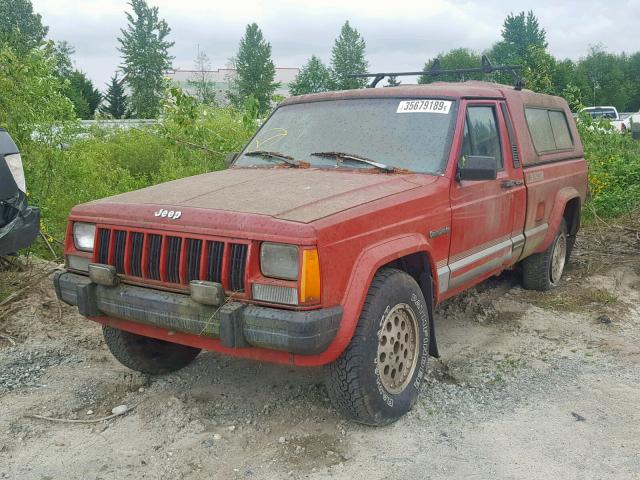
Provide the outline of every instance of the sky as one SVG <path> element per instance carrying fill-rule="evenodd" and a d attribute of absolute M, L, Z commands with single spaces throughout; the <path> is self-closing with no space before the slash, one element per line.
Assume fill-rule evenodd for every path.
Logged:
<path fill-rule="evenodd" d="M 324 0 L 309 2 L 289 0 L 208 0 L 148 0 L 149 4 L 159 7 L 161 17 L 167 21 L 172 30 L 169 38 L 176 43 L 171 51 L 175 68 L 192 69 L 198 47 L 208 55 L 214 69 L 227 66 L 248 23 L 257 22 L 271 46 L 274 63 L 279 67 L 300 67 L 314 53 L 328 63 L 334 40 L 345 20 L 349 20 L 365 39 L 370 71 L 385 71 L 420 70 L 426 60 L 442 52 L 461 47 L 482 51 L 499 40 L 502 23 L 508 14 L 532 9 L 547 33 L 550 51 L 555 57 L 577 59 L 586 55 L 590 46 L 600 44 L 610 52 L 632 52 L 640 50 L 640 0 L 523 1 L 519 0 L 429 0 L 415 1 L 393 0 Z M 74 64 L 87 74 L 101 90 L 120 63 L 117 38 L 126 23 L 124 12 L 128 8 L 126 0 L 32 0 L 35 12 L 42 14 L 44 24 L 50 26 L 49 37 L 54 40 L 65 40 L 75 47 Z"/>

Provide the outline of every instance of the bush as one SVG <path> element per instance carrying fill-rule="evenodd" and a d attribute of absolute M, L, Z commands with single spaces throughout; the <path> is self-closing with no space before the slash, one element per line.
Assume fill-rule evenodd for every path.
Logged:
<path fill-rule="evenodd" d="M 165 139 L 154 134 L 154 127 L 146 126 L 142 128 L 115 129 L 98 126 L 90 128 L 84 139 L 73 141 L 70 146 L 70 151 L 88 156 L 97 155 L 102 157 L 109 163 L 120 167 L 128 171 L 131 176 L 149 183 L 158 170 L 159 164 L 167 149 L 171 147 L 171 143 Z"/>
<path fill-rule="evenodd" d="M 585 215 L 588 220 L 594 213 L 602 217 L 616 217 L 628 212 L 640 206 L 640 142 L 632 139 L 631 135 L 617 133 L 607 121 L 593 121 L 589 116 L 585 115 L 578 121 L 578 126 L 585 151 L 585 156 L 589 169 L 589 183 L 591 195 L 590 205 L 585 209 Z"/>
<path fill-rule="evenodd" d="M 216 108 L 200 104 L 175 88 L 164 105 L 163 118 L 157 125 L 117 129 L 95 126 L 84 132 L 67 129 L 66 147 L 62 149 L 45 141 L 31 141 L 24 147 L 23 154 L 30 203 L 39 207 L 42 211 L 43 231 L 56 240 L 64 239 L 68 214 L 74 205 L 175 179 L 221 169 L 228 153 L 239 150 L 253 133 L 253 128 L 240 113 L 228 108 Z M 40 246 L 37 253 L 45 253 L 44 246 Z"/>
<path fill-rule="evenodd" d="M 63 94 L 64 83 L 55 74 L 55 60 L 48 49 L 32 49 L 25 53 L 18 53 L 7 44 L 0 43 L 0 125 L 10 131 L 15 142 L 23 149 L 32 140 L 33 132 L 38 131 L 40 139 L 44 141 L 55 142 L 61 130 L 60 123 L 75 120 L 73 105 Z M 59 128 L 50 129 L 54 122 Z"/>
<path fill-rule="evenodd" d="M 210 171 L 218 170 L 224 168 L 224 160 L 229 153 L 239 151 L 255 131 L 255 124 L 247 121 L 245 115 L 231 108 L 220 108 L 198 103 L 196 99 L 185 94 L 179 88 L 171 88 L 169 99 L 163 103 L 163 120 L 156 129 L 148 131 L 150 135 L 164 139 L 167 143 L 167 148 L 152 179 L 153 183 L 158 183 Z"/>
<path fill-rule="evenodd" d="M 41 208 L 41 216 L 44 230 L 55 239 L 63 240 L 66 227 L 66 219 L 71 208 L 77 204 L 144 186 L 145 182 L 136 178 L 126 169 L 114 161 L 112 157 L 103 154 L 105 150 L 103 143 L 90 140 L 83 140 L 73 145 L 67 150 L 61 150 L 42 144 L 34 143 L 24 152 L 27 183 L 30 203 Z"/>

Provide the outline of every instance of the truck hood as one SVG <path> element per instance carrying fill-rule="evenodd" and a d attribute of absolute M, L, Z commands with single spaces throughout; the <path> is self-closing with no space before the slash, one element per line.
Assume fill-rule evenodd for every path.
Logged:
<path fill-rule="evenodd" d="M 434 182 L 438 178 L 422 176 L 418 181 L 413 174 L 381 174 L 333 170 L 281 168 L 261 169 L 233 168 L 227 170 L 209 173 L 173 181 L 95 201 L 86 205 L 107 204 L 132 205 L 155 205 L 172 210 L 187 207 L 265 215 L 279 219 L 303 223 L 308 223 L 356 206 Z"/>

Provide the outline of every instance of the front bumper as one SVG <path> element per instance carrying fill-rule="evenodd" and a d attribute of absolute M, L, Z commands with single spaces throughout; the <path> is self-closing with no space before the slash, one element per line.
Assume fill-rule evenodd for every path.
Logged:
<path fill-rule="evenodd" d="M 220 307 L 204 305 L 196 302 L 188 295 L 123 284 L 115 287 L 108 287 L 93 283 L 88 277 L 68 272 L 59 272 L 53 277 L 57 297 L 68 304 L 77 306 L 81 314 L 88 317 L 112 317 L 194 335 L 220 339 L 221 346 L 232 348 L 243 348 L 251 346 L 283 351 L 295 354 L 313 355 L 324 352 L 336 335 L 342 316 L 341 306 L 309 311 L 293 311 L 256 306 L 229 300 Z"/>

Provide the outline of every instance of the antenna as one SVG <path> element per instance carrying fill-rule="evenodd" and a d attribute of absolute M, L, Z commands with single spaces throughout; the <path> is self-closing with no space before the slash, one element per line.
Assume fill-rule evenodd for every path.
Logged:
<path fill-rule="evenodd" d="M 410 76 L 423 75 L 432 77 L 436 77 L 440 75 L 451 74 L 461 75 L 471 73 L 479 73 L 488 74 L 501 71 L 510 73 L 514 78 L 514 88 L 519 91 L 524 87 L 525 81 L 518 72 L 524 68 L 522 65 L 505 65 L 493 66 L 486 55 L 482 55 L 481 63 L 480 67 L 453 69 L 442 69 L 440 65 L 440 61 L 437 57 L 429 68 L 418 72 L 392 72 L 376 73 L 354 74 L 348 76 L 352 78 L 374 78 L 367 88 L 375 88 L 380 81 L 389 76 Z"/>

